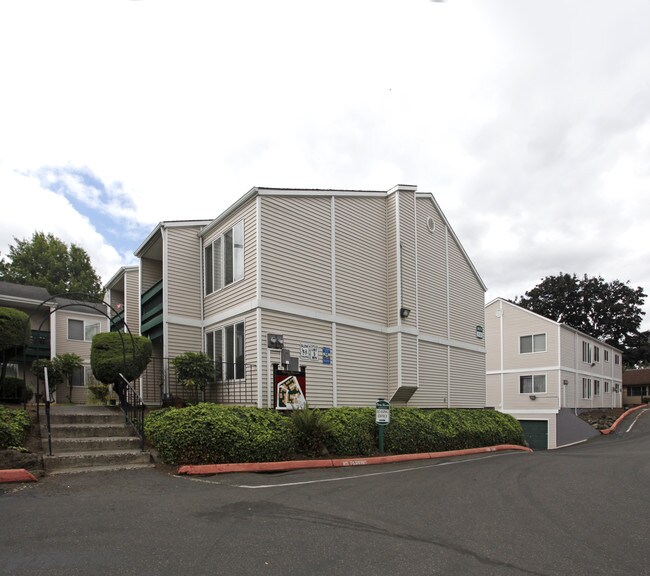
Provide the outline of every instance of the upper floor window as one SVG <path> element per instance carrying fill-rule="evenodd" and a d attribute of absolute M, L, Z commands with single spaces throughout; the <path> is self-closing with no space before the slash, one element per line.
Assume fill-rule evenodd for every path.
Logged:
<path fill-rule="evenodd" d="M 599 355 L 600 357 L 599 351 L 600 353 L 600 349 L 598 346 L 594 346 L 593 353 L 593 361 L 595 362 L 599 362 L 600 360 Z"/>
<path fill-rule="evenodd" d="M 609 350 L 605 349 L 603 351 L 604 356 L 604 360 L 605 362 L 609 362 Z"/>
<path fill-rule="evenodd" d="M 589 342 L 583 341 L 582 344 L 582 361 L 586 363 L 590 363 L 592 362 L 591 357 L 592 359 L 591 350 L 591 345 Z"/>
<path fill-rule="evenodd" d="M 520 336 L 520 353 L 546 352 L 546 334 L 536 334 L 532 335 Z"/>
<path fill-rule="evenodd" d="M 618 354 L 615 354 L 614 357 L 614 362 L 617 366 L 620 362 L 620 358 Z"/>
<path fill-rule="evenodd" d="M 213 241 L 204 247 L 204 279 L 206 295 L 219 290 L 223 287 L 244 278 L 244 222 L 240 221 Z"/>
<path fill-rule="evenodd" d="M 94 335 L 98 334 L 100 331 L 100 323 L 95 321 L 89 321 L 68 319 L 68 339 L 72 340 L 87 341 L 91 341 Z"/>
<path fill-rule="evenodd" d="M 520 376 L 520 393 L 525 394 L 529 394 L 546 393 L 546 375 L 535 375 L 533 376 Z"/>

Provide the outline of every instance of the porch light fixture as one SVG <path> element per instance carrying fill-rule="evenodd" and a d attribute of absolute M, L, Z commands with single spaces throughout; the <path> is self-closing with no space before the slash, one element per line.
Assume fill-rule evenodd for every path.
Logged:
<path fill-rule="evenodd" d="M 403 307 L 401 308 L 400 309 L 400 318 L 405 319 L 409 317 L 411 310 L 407 308 Z"/>

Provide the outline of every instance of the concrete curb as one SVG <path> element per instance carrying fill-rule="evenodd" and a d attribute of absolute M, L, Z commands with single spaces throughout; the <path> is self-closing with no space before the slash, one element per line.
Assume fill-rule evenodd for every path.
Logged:
<path fill-rule="evenodd" d="M 4 470 L 0 470 L 0 483 L 19 482 L 35 482 L 38 480 L 31 473 L 24 469 L 8 469 Z"/>
<path fill-rule="evenodd" d="M 178 470 L 178 474 L 187 475 L 210 475 L 226 473 L 247 472 L 269 472 L 290 471 L 300 469 L 328 468 L 371 465 L 460 456 L 494 452 L 498 451 L 515 450 L 533 452 L 530 448 L 517 445 L 504 444 L 495 446 L 450 451 L 370 457 L 335 459 L 287 461 L 275 462 L 243 463 L 223 464 L 188 465 L 181 466 Z"/>
<path fill-rule="evenodd" d="M 622 420 L 631 413 L 648 406 L 648 404 L 642 404 L 630 409 L 625 412 L 614 422 L 610 428 L 606 429 L 600 430 L 600 433 L 604 435 L 608 435 L 613 432 Z"/>

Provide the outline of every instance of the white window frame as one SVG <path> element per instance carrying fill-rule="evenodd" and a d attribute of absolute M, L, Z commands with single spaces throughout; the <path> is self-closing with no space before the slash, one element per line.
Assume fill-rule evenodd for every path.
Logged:
<path fill-rule="evenodd" d="M 244 321 L 222 326 L 206 331 L 205 338 L 206 353 L 215 363 L 217 381 L 230 380 L 240 380 L 245 378 L 245 371 L 246 333 Z"/>
<path fill-rule="evenodd" d="M 594 344 L 593 351 L 593 361 L 597 363 L 600 362 L 600 350 L 599 346 L 595 345 Z"/>
<path fill-rule="evenodd" d="M 620 358 L 619 354 L 614 354 L 614 363 L 615 365 L 619 365 L 620 363 Z"/>
<path fill-rule="evenodd" d="M 591 399 L 592 395 L 591 379 L 589 378 L 582 378 L 582 399 L 589 400 Z"/>
<path fill-rule="evenodd" d="M 547 391 L 547 379 L 546 374 L 537 374 L 535 375 L 524 375 L 520 376 L 519 381 L 519 393 L 527 395 L 535 394 L 545 394 Z M 524 388 L 525 385 L 524 380 L 526 379 L 530 379 L 530 384 L 531 390 L 527 392 Z M 540 390 L 536 388 L 541 382 L 544 386 L 540 386 Z"/>
<path fill-rule="evenodd" d="M 67 339 L 80 342 L 91 342 L 93 336 L 101 332 L 101 322 L 92 320 L 83 320 L 72 318 L 68 318 L 67 327 Z M 82 323 L 83 327 L 83 338 L 72 338 L 70 335 L 70 322 L 77 322 Z M 90 338 L 88 338 L 88 330 L 94 328 L 95 328 L 94 333 L 90 335 Z"/>
<path fill-rule="evenodd" d="M 519 337 L 519 350 L 520 354 L 543 353 L 547 352 L 547 333 L 538 333 L 536 334 L 530 334 L 524 335 Z M 541 337 L 539 336 L 544 336 L 544 343 L 543 350 L 541 349 L 538 350 L 535 344 L 536 337 Z M 523 340 L 530 338 L 530 351 L 522 351 L 522 344 Z"/>
<path fill-rule="evenodd" d="M 594 379 L 593 384 L 593 395 L 596 396 L 600 396 L 600 380 L 596 379 Z"/>
<path fill-rule="evenodd" d="M 609 393 L 610 391 L 610 385 L 609 381 L 604 381 L 604 393 Z"/>
<path fill-rule="evenodd" d="M 609 350 L 605 349 L 603 350 L 604 358 L 604 362 L 609 362 Z"/>
<path fill-rule="evenodd" d="M 91 366 L 85 364 L 78 369 L 83 370 L 83 381 L 81 385 L 74 383 L 74 380 L 72 386 L 76 388 L 85 388 L 88 386 L 89 378 L 92 374 Z M 74 379 L 74 375 L 73 378 Z"/>
<path fill-rule="evenodd" d="M 212 241 L 204 246 L 203 257 L 204 281 L 204 292 L 206 296 L 242 280 L 245 276 L 245 229 L 243 218 L 227 229 Z M 227 243 L 231 244 L 231 253 L 229 259 L 226 247 Z"/>
<path fill-rule="evenodd" d="M 592 356 L 591 351 L 591 343 L 587 341 L 583 341 L 582 344 L 582 362 L 585 363 L 591 364 L 592 360 L 591 361 Z"/>

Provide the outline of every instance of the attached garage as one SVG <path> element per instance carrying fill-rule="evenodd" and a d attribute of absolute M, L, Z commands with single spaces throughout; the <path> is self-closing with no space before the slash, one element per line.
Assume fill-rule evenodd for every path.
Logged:
<path fill-rule="evenodd" d="M 544 450 L 548 449 L 548 420 L 519 420 L 520 423 L 524 432 L 525 438 L 530 448 L 534 450 Z"/>

